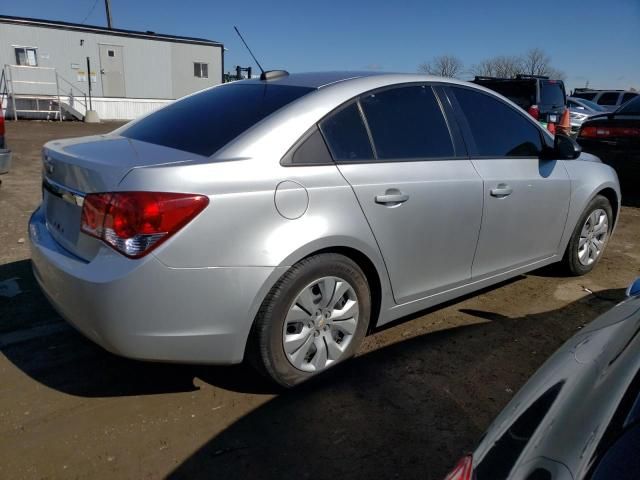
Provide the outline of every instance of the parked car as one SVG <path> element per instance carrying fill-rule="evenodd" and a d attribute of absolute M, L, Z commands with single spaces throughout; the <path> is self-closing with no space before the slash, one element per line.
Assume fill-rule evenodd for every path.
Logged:
<path fill-rule="evenodd" d="M 44 201 L 30 219 L 33 268 L 42 289 L 62 316 L 95 342 L 120 355 L 151 360 L 229 364 L 247 359 L 282 385 L 295 385 L 353 355 L 368 329 L 562 259 L 571 275 L 589 272 L 601 257 L 616 220 L 620 196 L 616 172 L 590 155 L 580 155 L 579 145 L 564 135 L 553 137 L 515 104 L 481 86 L 423 75 L 330 73 L 288 75 L 284 72 L 218 86 L 193 94 L 107 135 L 48 142 L 44 148 Z"/>
<path fill-rule="evenodd" d="M 639 96 L 640 96 L 640 93 L 631 91 L 619 90 L 597 90 L 586 88 L 576 88 L 571 96 L 589 100 L 601 106 L 608 111 L 614 111 L 627 102 Z"/>
<path fill-rule="evenodd" d="M 500 78 L 476 76 L 473 82 L 495 91 L 508 98 L 530 114 L 537 120 L 546 123 L 557 123 L 564 112 L 566 103 L 566 94 L 564 84 L 561 80 L 555 80 L 545 76 L 517 75 L 516 78 Z"/>
<path fill-rule="evenodd" d="M 5 121 L 1 106 L 0 104 L 0 175 L 8 173 L 10 169 L 11 165 L 11 151 L 7 147 L 5 137 Z M 0 178 L 0 186 L 2 182 Z"/>
<path fill-rule="evenodd" d="M 607 110 L 595 103 L 578 97 L 567 97 L 567 108 L 569 108 L 570 112 L 571 131 L 572 135 L 577 133 L 583 122 L 589 117 L 597 114 L 606 112 Z"/>
<path fill-rule="evenodd" d="M 628 290 L 629 298 L 598 318 L 564 344 L 530 379 L 492 423 L 472 455 L 465 456 L 446 478 L 452 480 L 636 480 L 640 477 L 640 350 L 640 278 Z"/>
<path fill-rule="evenodd" d="M 578 133 L 577 140 L 584 150 L 597 156 L 616 169 L 623 185 L 628 187 L 630 191 L 637 192 L 637 183 L 640 178 L 640 95 L 624 105 L 614 112 L 591 117 L 583 123 Z"/>

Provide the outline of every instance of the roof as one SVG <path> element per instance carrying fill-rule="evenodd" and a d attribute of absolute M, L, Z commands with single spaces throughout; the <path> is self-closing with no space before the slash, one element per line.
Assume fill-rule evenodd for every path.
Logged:
<path fill-rule="evenodd" d="M 314 72 L 294 73 L 271 80 L 265 80 L 270 84 L 274 84 L 315 88 L 321 88 L 335 83 L 359 78 L 386 75 L 390 74 L 386 72 L 372 71 L 328 71 L 326 72 Z M 248 81 L 252 83 L 261 83 L 266 82 L 255 78 Z"/>
<path fill-rule="evenodd" d="M 160 34 L 150 31 L 143 32 L 130 30 L 103 27 L 99 26 L 79 24 L 66 22 L 19 17 L 0 15 L 0 24 L 10 24 L 46 28 L 58 29 L 72 31 L 103 34 L 117 36 L 150 40 L 215 46 L 223 47 L 222 43 L 216 41 L 198 38 L 172 35 Z"/>

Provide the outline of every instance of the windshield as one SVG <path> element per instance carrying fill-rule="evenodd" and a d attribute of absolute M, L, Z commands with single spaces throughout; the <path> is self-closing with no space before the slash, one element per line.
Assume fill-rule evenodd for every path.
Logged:
<path fill-rule="evenodd" d="M 580 103 L 596 111 L 603 112 L 607 111 L 606 109 L 596 103 L 589 100 L 584 99 L 580 98 Z"/>
<path fill-rule="evenodd" d="M 618 109 L 616 113 L 629 114 L 636 115 L 640 115 L 640 96 L 632 100 L 631 100 Z"/>
<path fill-rule="evenodd" d="M 209 89 L 181 99 L 125 128 L 120 134 L 125 137 L 181 150 L 205 156 L 210 156 L 233 139 L 275 111 L 315 89 L 305 87 L 237 82 Z"/>
<path fill-rule="evenodd" d="M 565 94 L 562 82 L 555 81 L 551 80 L 541 81 L 541 98 L 540 103 L 544 105 L 548 105 L 559 106 L 565 105 Z"/>

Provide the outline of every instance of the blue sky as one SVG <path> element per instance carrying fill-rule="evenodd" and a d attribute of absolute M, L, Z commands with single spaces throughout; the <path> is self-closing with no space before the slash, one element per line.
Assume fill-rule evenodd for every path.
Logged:
<path fill-rule="evenodd" d="M 468 66 L 490 56 L 519 54 L 533 47 L 540 47 L 550 55 L 554 66 L 566 72 L 568 87 L 584 86 L 586 81 L 594 88 L 640 88 L 640 0 L 529 0 L 480 0 L 412 1 L 350 0 L 317 2 L 281 0 L 244 1 L 181 0 L 111 0 L 114 27 L 207 38 L 223 42 L 228 49 L 224 65 L 228 71 L 236 64 L 246 66 L 253 63 L 233 31 L 233 25 L 238 25 L 264 68 L 284 68 L 291 71 L 379 69 L 389 71 L 414 72 L 422 61 L 441 54 L 455 54 Z M 23 0 L 19 2 L 3 2 L 0 14 L 80 22 L 98 25 L 105 25 L 104 0 Z"/>

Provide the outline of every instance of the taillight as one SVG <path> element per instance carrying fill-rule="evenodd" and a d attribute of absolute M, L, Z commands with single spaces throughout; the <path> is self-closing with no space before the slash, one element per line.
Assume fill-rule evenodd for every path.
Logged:
<path fill-rule="evenodd" d="M 462 458 L 454 468 L 455 469 L 451 470 L 444 480 L 472 480 L 473 476 L 473 459 L 471 455 L 467 455 Z"/>
<path fill-rule="evenodd" d="M 618 127 L 596 126 L 584 126 L 579 133 L 579 137 L 590 138 L 626 137 L 640 137 L 640 128 L 636 127 Z"/>
<path fill-rule="evenodd" d="M 5 134 L 5 121 L 4 116 L 2 112 L 2 106 L 0 101 L 0 136 L 4 136 Z"/>
<path fill-rule="evenodd" d="M 88 194 L 84 199 L 81 228 L 82 232 L 101 240 L 118 251 L 131 258 L 138 258 L 145 255 L 169 238 L 199 214 L 209 203 L 208 197 L 201 195 L 173 193 L 145 192 L 115 192 L 109 193 Z"/>
<path fill-rule="evenodd" d="M 539 120 L 540 116 L 540 111 L 538 106 L 536 105 L 531 105 L 533 106 L 529 107 L 528 112 L 534 119 Z"/>

